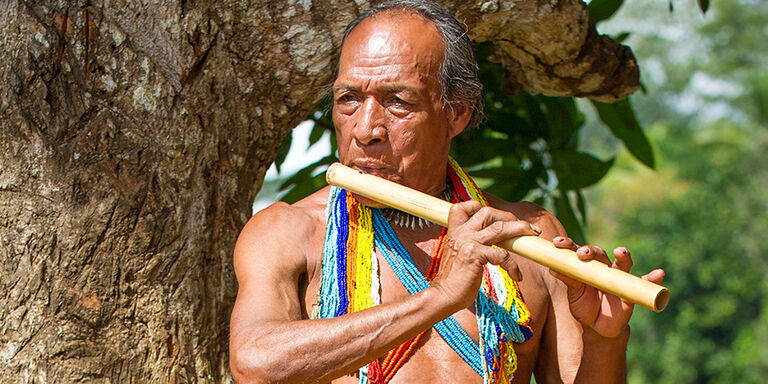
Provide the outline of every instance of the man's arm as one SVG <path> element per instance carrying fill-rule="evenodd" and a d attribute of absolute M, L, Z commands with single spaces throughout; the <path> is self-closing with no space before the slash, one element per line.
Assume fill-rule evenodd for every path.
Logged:
<path fill-rule="evenodd" d="M 239 383 L 258 382 L 292 382 L 327 381 L 352 371 L 447 316 L 437 311 L 427 311 L 430 291 L 401 301 L 333 319 L 311 320 L 303 319 L 299 295 L 299 282 L 301 275 L 307 272 L 306 253 L 315 233 L 316 218 L 298 208 L 277 204 L 254 216 L 243 230 L 236 245 L 234 258 L 239 290 L 231 320 L 231 365 L 234 377 Z"/>
<path fill-rule="evenodd" d="M 284 205 L 276 205 L 256 215 L 244 228 L 235 248 L 235 267 L 239 284 L 239 290 L 232 316 L 230 350 L 233 375 L 238 382 L 293 382 L 326 381 L 351 372 L 450 315 L 470 304 L 476 295 L 482 272 L 482 265 L 490 260 L 516 270 L 505 253 L 489 246 L 506 238 L 534 233 L 530 226 L 523 222 L 495 226 L 478 231 L 479 240 L 466 243 L 459 251 L 446 252 L 440 270 L 431 287 L 418 294 L 334 319 L 308 320 L 302 318 L 298 287 L 300 276 L 307 271 L 305 243 L 315 235 L 316 219 L 297 208 Z M 451 233 L 463 233 L 477 231 L 472 225 L 483 227 L 482 223 L 493 221 L 487 211 L 462 226 L 479 208 L 470 204 L 468 210 L 452 209 L 456 229 Z"/>
<path fill-rule="evenodd" d="M 551 299 L 551 307 L 547 315 L 539 358 L 535 371 L 536 377 L 540 382 L 593 383 L 617 383 L 626 381 L 626 349 L 629 338 L 629 322 L 633 309 L 633 305 L 615 296 L 602 293 L 594 288 L 560 274 L 551 272 L 543 276 Z M 584 260 L 595 259 L 629 273 L 632 263 L 629 252 L 623 246 L 614 250 L 615 260 L 612 264 L 602 248 L 591 246 L 578 247 L 566 234 L 562 226 L 554 216 L 539 208 L 541 212 L 535 216 L 541 217 L 542 237 L 551 239 L 557 247 L 575 250 L 579 258 Z M 658 282 L 663 278 L 663 271 L 655 270 L 642 278 Z"/>

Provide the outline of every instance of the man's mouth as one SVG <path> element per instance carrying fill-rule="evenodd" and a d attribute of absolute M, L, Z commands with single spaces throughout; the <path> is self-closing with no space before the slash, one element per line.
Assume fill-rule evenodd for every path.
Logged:
<path fill-rule="evenodd" d="M 355 166 L 354 168 L 364 173 L 368 174 L 372 174 L 377 175 L 375 174 L 380 174 L 382 170 L 381 168 L 365 167 Z"/>
<path fill-rule="evenodd" d="M 360 171 L 364 173 L 379 176 L 386 173 L 386 168 L 380 165 L 371 163 L 352 163 L 350 166 L 355 169 Z"/>
<path fill-rule="evenodd" d="M 398 183 L 401 183 L 402 178 L 393 166 L 374 159 L 358 159 L 351 162 L 348 166 L 366 174 L 372 175 Z"/>

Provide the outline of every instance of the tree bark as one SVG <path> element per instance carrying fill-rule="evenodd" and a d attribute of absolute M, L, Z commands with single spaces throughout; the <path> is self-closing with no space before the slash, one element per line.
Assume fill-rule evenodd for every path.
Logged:
<path fill-rule="evenodd" d="M 0 5 L 0 52 L 0 152 L 0 382 L 228 382 L 228 318 L 237 290 L 230 258 L 237 234 L 251 214 L 251 205 L 281 139 L 311 111 L 329 82 L 344 25 L 370 4 L 362 1 L 237 1 L 156 3 L 119 0 L 65 2 L 5 0 Z M 466 21 L 475 40 L 499 40 L 496 55 L 509 71 L 510 87 L 560 95 L 588 95 L 604 99 L 620 98 L 638 87 L 632 54 L 610 40 L 597 36 L 587 22 L 584 3 L 572 0 L 507 3 L 455 1 L 446 5 Z M 613 62 L 615 68 L 604 71 L 595 62 Z M 544 31 L 536 25 L 550 23 Z"/>

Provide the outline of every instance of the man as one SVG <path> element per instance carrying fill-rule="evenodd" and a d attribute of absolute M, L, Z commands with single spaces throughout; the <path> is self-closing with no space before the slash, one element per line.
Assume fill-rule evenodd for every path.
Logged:
<path fill-rule="evenodd" d="M 388 375 L 391 383 L 482 383 L 483 378 L 433 326 L 451 316 L 476 346 L 482 333 L 475 318 L 482 310 L 474 305 L 487 263 L 501 266 L 516 280 L 531 314 L 529 340 L 513 345 L 517 359 L 513 382 L 528 383 L 534 372 L 538 382 L 619 382 L 625 379 L 625 356 L 632 305 L 572 280 L 492 245 L 518 235 L 538 235 L 554 241 L 557 247 L 576 249 L 558 221 L 549 213 L 531 203 L 510 203 L 488 195 L 490 208 L 472 200 L 453 205 L 445 234 L 438 225 L 403 225 L 413 220 L 391 212 L 388 223 L 422 275 L 432 277 L 431 286 L 418 293 L 410 294 L 401 275 L 385 257 L 386 247 L 375 246 L 371 260 L 373 275 L 356 275 L 347 288 L 356 290 L 362 279 L 372 277 L 371 300 L 382 302 L 369 308 L 342 311 L 339 316 L 317 316 L 331 296 L 320 293 L 331 266 L 323 262 L 333 245 L 325 208 L 338 196 L 327 187 L 292 205 L 277 203 L 252 217 L 238 239 L 234 257 L 239 289 L 231 323 L 231 368 L 237 382 L 319 382 L 354 383 L 381 370 L 389 352 L 417 337 Z M 341 162 L 366 173 L 373 174 L 436 196 L 445 195 L 448 154 L 451 139 L 480 118 L 479 88 L 471 45 L 459 23 L 433 4 L 408 1 L 376 7 L 351 24 L 346 33 L 333 87 L 333 116 Z M 586 246 L 578 248 L 577 255 L 610 263 L 603 249 Z M 613 267 L 628 271 L 632 261 L 626 248 L 616 248 Z M 374 202 L 353 194 L 349 200 L 377 208 Z M 660 283 L 664 272 L 658 269 L 644 278 Z M 433 255 L 440 255 L 436 274 L 428 272 Z M 498 374 L 499 366 L 488 363 L 486 373 Z M 336 292 L 336 299 L 345 300 L 345 294 Z M 353 273 L 343 264 L 338 271 Z M 363 261 L 367 252 L 356 253 Z"/>

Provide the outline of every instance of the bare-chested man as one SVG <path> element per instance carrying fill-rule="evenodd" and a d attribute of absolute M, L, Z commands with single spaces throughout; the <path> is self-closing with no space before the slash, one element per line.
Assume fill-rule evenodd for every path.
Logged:
<path fill-rule="evenodd" d="M 255 215 L 246 225 L 237 242 L 234 258 L 239 290 L 231 321 L 231 368 L 237 382 L 314 382 L 359 383 L 358 369 L 427 329 L 405 362 L 391 378 L 391 383 L 481 383 L 482 379 L 433 328 L 434 324 L 452 315 L 477 344 L 478 330 L 473 306 L 486 262 L 504 267 L 519 285 L 532 317 L 532 338 L 514 346 L 519 360 L 513 383 L 528 383 L 533 373 L 538 383 L 613 383 L 625 381 L 625 356 L 632 305 L 560 275 L 554 275 L 548 269 L 492 245 L 512 236 L 537 235 L 552 240 L 559 247 L 577 249 L 553 215 L 532 203 L 508 202 L 487 195 L 491 208 L 482 208 L 476 201 L 465 201 L 452 207 L 439 270 L 428 288 L 411 296 L 377 249 L 381 305 L 329 319 L 311 319 L 320 287 L 326 232 L 326 207 L 330 188 L 325 188 L 292 205 L 277 203 Z M 451 139 L 478 120 L 480 91 L 471 45 L 458 21 L 432 4 L 415 2 L 380 8 L 353 22 L 345 37 L 333 89 L 333 118 L 341 163 L 436 196 L 446 189 L 446 166 Z M 389 221 L 417 268 L 426 275 L 442 229 L 436 225 L 412 228 Z M 584 245 L 576 251 L 581 258 L 610 262 L 603 249 Z M 624 247 L 615 249 L 613 267 L 628 271 L 633 261 Z M 644 277 L 658 283 L 663 277 L 663 271 L 657 269 Z M 373 202 L 358 196 L 358 202 L 375 206 Z"/>

